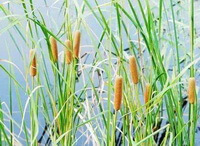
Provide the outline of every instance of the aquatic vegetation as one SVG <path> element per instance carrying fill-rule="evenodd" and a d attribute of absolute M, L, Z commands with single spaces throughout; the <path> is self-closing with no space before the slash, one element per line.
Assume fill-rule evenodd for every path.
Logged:
<path fill-rule="evenodd" d="M 199 120 L 200 114 L 199 98 L 200 56 L 199 46 L 200 42 L 199 13 L 198 9 L 200 1 L 174 0 L 165 1 L 145 0 L 123 0 L 113 1 L 105 0 L 101 1 L 95 0 L 33 0 L 2 0 L 0 4 L 0 84 L 0 145 L 95 145 L 114 145 L 118 146 L 123 145 L 171 145 L 175 146 L 190 145 L 198 145 L 200 136 L 199 130 L 200 124 Z"/>
<path fill-rule="evenodd" d="M 68 40 L 65 42 L 67 47 L 66 50 L 66 57 L 65 55 L 66 59 L 66 63 L 69 64 L 71 63 L 73 55 L 72 54 L 72 44 L 70 40 Z"/>
<path fill-rule="evenodd" d="M 189 81 L 188 86 L 188 100 L 190 104 L 194 104 L 195 100 L 196 93 L 196 89 L 195 78 L 189 78 L 189 79 L 188 83 Z"/>
<path fill-rule="evenodd" d="M 122 93 L 123 87 L 123 78 L 119 76 L 117 76 L 115 80 L 115 91 L 114 104 L 114 108 L 117 112 L 120 108 L 122 99 L 122 95 L 123 91 Z"/>
<path fill-rule="evenodd" d="M 30 56 L 31 60 L 30 63 L 31 61 L 30 65 L 31 63 L 30 68 L 30 75 L 34 77 L 35 75 L 36 77 L 37 71 L 37 67 L 36 54 L 35 50 L 31 49 L 30 52 Z"/>
<path fill-rule="evenodd" d="M 133 83 L 136 84 L 139 82 L 138 75 L 137 67 L 136 62 L 136 61 L 135 57 L 131 56 L 129 59 L 129 63 L 131 75 Z"/>

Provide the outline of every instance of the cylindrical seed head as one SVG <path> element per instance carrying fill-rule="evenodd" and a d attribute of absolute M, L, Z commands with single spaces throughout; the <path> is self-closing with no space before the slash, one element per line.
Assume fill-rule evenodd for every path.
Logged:
<path fill-rule="evenodd" d="M 58 53 L 57 42 L 54 37 L 51 36 L 49 42 L 50 40 L 51 52 L 52 52 L 53 62 L 57 62 L 58 60 Z"/>
<path fill-rule="evenodd" d="M 66 59 L 66 63 L 69 64 L 71 63 L 72 59 L 72 44 L 70 40 L 66 40 L 66 42 L 65 42 L 67 47 L 66 50 L 66 57 L 65 55 Z"/>
<path fill-rule="evenodd" d="M 136 60 L 134 56 L 131 56 L 129 59 L 129 63 L 130 71 L 133 83 L 136 84 L 139 82 L 138 75 L 137 67 Z"/>
<path fill-rule="evenodd" d="M 123 78 L 121 76 L 117 76 L 115 80 L 114 95 L 114 108 L 117 112 L 120 108 L 122 100 L 122 96 L 123 84 Z"/>
<path fill-rule="evenodd" d="M 195 78 L 191 77 L 193 78 L 189 78 L 188 85 L 188 100 L 190 104 L 194 104 L 195 100 L 195 95 L 196 97 L 195 93 L 196 95 L 196 87 Z"/>
<path fill-rule="evenodd" d="M 73 51 L 74 57 L 78 59 L 79 57 L 80 47 L 81 35 L 80 31 L 76 31 L 74 35 L 74 41 L 73 46 L 74 44 Z"/>
<path fill-rule="evenodd" d="M 150 99 L 151 95 L 151 86 L 148 82 L 145 87 L 144 98 L 145 105 Z"/>
<path fill-rule="evenodd" d="M 35 51 L 36 50 L 32 49 L 30 51 L 30 74 L 32 77 L 36 76 L 37 72 L 37 64 Z"/>

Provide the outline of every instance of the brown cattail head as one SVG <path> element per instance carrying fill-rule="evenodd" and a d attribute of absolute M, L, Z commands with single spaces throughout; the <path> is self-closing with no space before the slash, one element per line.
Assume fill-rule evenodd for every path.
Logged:
<path fill-rule="evenodd" d="M 114 95 L 114 108 L 117 112 L 120 108 L 122 99 L 122 95 L 123 83 L 123 78 L 121 76 L 117 76 L 115 80 L 115 84 L 114 91 L 115 92 Z"/>
<path fill-rule="evenodd" d="M 66 50 L 66 57 L 65 55 L 66 59 L 66 63 L 69 64 L 71 63 L 72 59 L 72 44 L 70 40 L 66 40 L 66 42 L 65 42 L 67 47 Z"/>
<path fill-rule="evenodd" d="M 52 51 L 53 62 L 57 62 L 58 60 L 58 52 L 57 43 L 54 37 L 51 36 L 50 39 L 51 53 Z"/>
<path fill-rule="evenodd" d="M 32 77 L 36 76 L 37 72 L 37 68 L 36 64 L 37 64 L 36 60 L 36 56 L 35 51 L 36 50 L 32 49 L 30 51 L 30 74 Z"/>
<path fill-rule="evenodd" d="M 76 31 L 74 35 L 74 44 L 72 45 L 74 45 L 73 49 L 74 57 L 78 59 L 79 58 L 80 46 L 81 35 L 80 31 Z"/>
<path fill-rule="evenodd" d="M 129 59 L 129 63 L 130 71 L 133 83 L 136 84 L 139 82 L 138 75 L 137 67 L 136 60 L 134 56 L 131 56 Z"/>
<path fill-rule="evenodd" d="M 195 93 L 196 95 L 196 87 L 195 78 L 191 77 L 193 78 L 189 78 L 188 85 L 188 100 L 190 104 L 194 104 L 195 100 L 195 95 L 196 97 Z"/>
<path fill-rule="evenodd" d="M 149 99 L 150 101 L 151 93 L 151 86 L 148 82 L 145 87 L 144 98 L 145 105 L 147 102 L 148 104 Z"/>

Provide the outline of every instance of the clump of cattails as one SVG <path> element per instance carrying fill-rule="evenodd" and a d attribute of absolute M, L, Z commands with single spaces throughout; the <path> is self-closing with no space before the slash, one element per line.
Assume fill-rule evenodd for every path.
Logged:
<path fill-rule="evenodd" d="M 35 51 L 36 50 L 32 49 L 30 51 L 30 74 L 32 77 L 36 76 L 37 72 L 37 64 Z"/>
<path fill-rule="evenodd" d="M 151 95 L 151 86 L 148 82 L 145 87 L 144 97 L 144 101 L 146 105 L 150 99 Z"/>
<path fill-rule="evenodd" d="M 137 67 L 136 60 L 134 56 L 131 56 L 129 59 L 129 63 L 130 71 L 133 83 L 136 84 L 139 82 L 138 75 Z"/>
<path fill-rule="evenodd" d="M 58 53 L 57 42 L 54 37 L 51 36 L 49 42 L 50 40 L 51 52 L 52 52 L 53 62 L 57 62 L 58 60 Z"/>
<path fill-rule="evenodd" d="M 191 77 L 193 78 L 189 78 L 188 85 L 188 100 L 190 104 L 194 104 L 195 100 L 195 95 L 196 97 L 195 93 L 196 95 L 196 87 L 195 78 Z"/>
<path fill-rule="evenodd" d="M 65 59 L 67 60 L 65 60 L 67 64 L 70 64 L 72 60 L 72 44 L 70 40 L 66 40 L 65 45 L 66 43 L 67 49 L 66 47 Z"/>
<path fill-rule="evenodd" d="M 80 31 L 76 31 L 74 35 L 74 38 L 73 47 L 74 45 L 73 49 L 74 57 L 78 59 L 79 58 L 80 46 L 81 35 Z"/>
<path fill-rule="evenodd" d="M 123 78 L 121 76 L 117 76 L 115 80 L 114 95 L 114 108 L 117 112 L 120 108 L 122 100 L 122 96 L 123 84 Z"/>

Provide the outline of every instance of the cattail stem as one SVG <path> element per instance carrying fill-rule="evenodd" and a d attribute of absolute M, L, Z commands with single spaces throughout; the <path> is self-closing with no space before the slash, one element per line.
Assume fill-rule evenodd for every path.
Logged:
<path fill-rule="evenodd" d="M 65 42 L 67 47 L 66 50 L 66 57 L 65 55 L 66 59 L 66 63 L 69 64 L 71 63 L 72 59 L 72 45 L 70 40 L 68 40 Z"/>
<path fill-rule="evenodd" d="M 49 41 L 50 41 L 51 50 L 53 61 L 53 62 L 57 62 L 58 60 L 58 54 L 57 41 L 55 40 L 56 39 L 51 36 Z"/>
<path fill-rule="evenodd" d="M 111 145 L 114 145 L 112 146 L 116 145 L 115 141 L 116 137 L 116 133 L 117 127 L 116 129 L 117 119 L 117 113 L 115 110 L 115 114 L 113 116 L 113 121 L 112 134 Z"/>
<path fill-rule="evenodd" d="M 137 67 L 136 60 L 134 56 L 131 56 L 129 59 L 129 63 L 130 71 L 133 83 L 136 84 L 139 82 L 138 75 Z"/>
<path fill-rule="evenodd" d="M 114 91 L 115 89 L 114 102 L 114 109 L 117 111 L 120 109 L 122 98 L 123 82 L 123 78 L 121 76 L 117 76 L 115 80 L 115 86 Z"/>
<path fill-rule="evenodd" d="M 30 51 L 30 60 L 31 58 L 30 63 L 30 74 L 32 77 L 36 76 L 37 72 L 37 64 L 35 51 L 36 50 L 32 49 Z"/>
<path fill-rule="evenodd" d="M 195 78 L 191 77 L 193 78 L 189 78 L 188 85 L 188 100 L 190 104 L 194 104 L 195 100 L 196 88 Z"/>
<path fill-rule="evenodd" d="M 74 57 L 78 59 L 79 58 L 80 46 L 81 35 L 80 31 L 76 31 L 74 35 L 74 44 L 72 45 L 74 45 L 73 49 Z"/>

